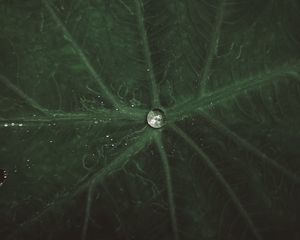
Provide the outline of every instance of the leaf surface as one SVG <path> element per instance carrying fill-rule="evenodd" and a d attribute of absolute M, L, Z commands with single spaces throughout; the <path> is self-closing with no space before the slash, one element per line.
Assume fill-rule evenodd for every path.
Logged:
<path fill-rule="evenodd" d="M 182 240 L 205 239 L 210 240 L 255 239 L 300 239 L 300 147 L 300 9 L 300 1 L 254 0 L 175 0 L 30 0 L 26 1 L 0 0 L 0 167 L 1 171 L 0 194 L 0 239 L 14 239 L 121 239 L 167 239 Z M 147 124 L 147 113 L 154 108 L 164 113 L 162 128 L 154 129 Z"/>

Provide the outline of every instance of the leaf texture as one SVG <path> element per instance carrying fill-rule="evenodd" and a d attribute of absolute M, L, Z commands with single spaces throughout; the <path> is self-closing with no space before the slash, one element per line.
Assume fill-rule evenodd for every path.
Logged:
<path fill-rule="evenodd" d="M 300 1 L 258 0 L 106 0 L 0 0 L 0 168 L 2 176 L 0 184 L 0 240 L 55 239 L 74 239 L 87 240 L 100 239 L 191 240 L 195 239 L 216 240 L 275 240 L 300 238 L 300 126 Z M 155 108 L 163 112 L 161 128 L 151 128 L 146 115 Z"/>

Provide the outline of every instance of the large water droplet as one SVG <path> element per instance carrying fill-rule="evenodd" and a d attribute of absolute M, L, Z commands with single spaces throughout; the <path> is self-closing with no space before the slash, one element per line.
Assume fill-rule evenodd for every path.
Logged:
<path fill-rule="evenodd" d="M 166 118 L 164 112 L 162 110 L 158 109 L 154 109 L 150 111 L 147 116 L 147 123 L 153 128 L 160 128 L 164 126 L 166 122 Z"/>

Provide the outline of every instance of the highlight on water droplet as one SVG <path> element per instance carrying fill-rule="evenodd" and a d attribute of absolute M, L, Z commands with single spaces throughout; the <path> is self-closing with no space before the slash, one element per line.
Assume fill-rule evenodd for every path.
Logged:
<path fill-rule="evenodd" d="M 149 112 L 147 115 L 147 121 L 148 125 L 152 127 L 153 128 L 160 128 L 164 126 L 166 122 L 166 117 L 163 111 L 159 109 L 154 109 L 150 111 Z"/>

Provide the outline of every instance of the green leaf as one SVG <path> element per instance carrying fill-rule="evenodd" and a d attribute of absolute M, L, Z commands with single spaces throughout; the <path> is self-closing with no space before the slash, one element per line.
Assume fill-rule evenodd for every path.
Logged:
<path fill-rule="evenodd" d="M 238 0 L 72 0 L 0 0 L 0 240 L 21 239 L 147 239 L 151 240 L 234 239 L 299 239 L 300 163 L 300 33 L 298 29 L 300 20 L 300 3 L 296 0 L 282 1 Z M 147 114 L 152 110 L 154 114 L 147 120 Z M 154 124 L 146 121 L 159 121 L 164 124 Z"/>

